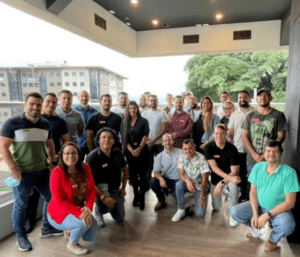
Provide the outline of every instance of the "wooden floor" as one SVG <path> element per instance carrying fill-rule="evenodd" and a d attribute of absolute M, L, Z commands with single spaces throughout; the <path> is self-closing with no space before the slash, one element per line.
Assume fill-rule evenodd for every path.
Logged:
<path fill-rule="evenodd" d="M 107 257 L 112 256 L 162 256 L 166 257 L 183 256 L 211 256 L 215 257 L 220 256 L 224 257 L 241 256 L 245 257 L 252 256 L 282 256 L 286 257 L 295 256 L 300 256 L 300 245 L 289 245 L 285 239 L 279 243 L 279 249 L 270 253 L 264 251 L 264 243 L 270 233 L 269 229 L 262 239 L 249 239 L 245 237 L 246 227 L 241 225 L 234 228 L 230 227 L 228 223 L 228 201 L 224 202 L 223 209 L 219 212 L 212 212 L 210 199 L 205 219 L 200 219 L 196 217 L 186 217 L 176 224 L 170 220 L 177 210 L 172 196 L 168 196 L 167 201 L 168 205 L 167 208 L 156 212 L 153 209 L 156 202 L 156 198 L 152 191 L 148 191 L 146 197 L 146 207 L 144 211 L 141 211 L 137 208 L 132 207 L 132 188 L 128 186 L 126 200 L 126 221 L 122 224 L 116 224 L 111 218 L 109 214 L 105 215 L 106 227 L 101 230 L 101 240 L 95 244 L 83 242 L 82 244 L 92 250 L 88 256 L 103 256 Z M 62 237 L 53 237 L 46 239 L 40 239 L 38 235 L 40 231 L 41 223 L 39 220 L 38 225 L 33 232 L 29 234 L 29 238 L 33 246 L 32 252 L 20 252 L 17 248 L 14 234 L 8 237 L 0 242 L 0 257 L 18 257 L 22 256 L 39 257 L 74 256 L 66 250 L 67 240 Z M 186 196 L 188 203 L 192 203 L 192 198 L 190 194 Z"/>

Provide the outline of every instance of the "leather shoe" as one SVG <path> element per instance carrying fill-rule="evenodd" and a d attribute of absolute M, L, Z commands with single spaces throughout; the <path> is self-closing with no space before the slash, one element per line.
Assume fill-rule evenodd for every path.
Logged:
<path fill-rule="evenodd" d="M 158 201 L 155 206 L 154 209 L 156 211 L 162 209 L 166 207 L 166 203 L 164 202 L 162 202 Z"/>

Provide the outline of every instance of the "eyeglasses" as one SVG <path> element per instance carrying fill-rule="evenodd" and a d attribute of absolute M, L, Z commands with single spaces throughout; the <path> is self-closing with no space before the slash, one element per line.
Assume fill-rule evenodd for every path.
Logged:
<path fill-rule="evenodd" d="M 232 110 L 234 108 L 230 107 L 232 108 L 224 108 L 222 109 L 229 111 L 227 110 Z"/>
<path fill-rule="evenodd" d="M 64 152 L 63 155 L 68 156 L 77 156 L 78 154 L 78 153 L 74 151 L 75 152 L 68 153 L 70 152 Z"/>

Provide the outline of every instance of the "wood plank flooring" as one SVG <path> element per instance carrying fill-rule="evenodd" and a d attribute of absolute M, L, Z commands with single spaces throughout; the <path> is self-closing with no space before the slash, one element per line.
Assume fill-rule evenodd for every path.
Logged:
<path fill-rule="evenodd" d="M 106 227 L 101 230 L 101 237 L 100 241 L 94 244 L 84 242 L 81 244 L 90 249 L 90 257 L 106 256 L 104 257 L 116 256 L 125 257 L 130 256 L 155 257 L 159 256 L 170 257 L 181 256 L 179 257 L 209 256 L 216 257 L 220 256 L 224 257 L 241 256 L 245 257 L 260 256 L 282 256 L 287 257 L 296 256 L 300 256 L 300 245 L 290 244 L 290 246 L 284 238 L 279 244 L 279 249 L 273 252 L 264 252 L 264 244 L 270 233 L 269 228 L 262 239 L 248 239 L 245 235 L 247 227 L 240 225 L 234 228 L 230 227 L 228 223 L 228 201 L 225 201 L 223 207 L 220 212 L 212 212 L 210 197 L 206 216 L 203 220 L 196 217 L 186 217 L 177 223 L 173 223 L 171 220 L 177 209 L 173 198 L 170 194 L 167 199 L 168 207 L 156 212 L 153 209 L 157 199 L 151 190 L 146 193 L 146 206 L 144 211 L 141 211 L 137 208 L 132 207 L 132 201 L 133 195 L 131 187 L 127 187 L 126 206 L 126 216 L 124 224 L 116 224 L 108 214 L 104 216 Z M 20 252 L 17 248 L 14 234 L 8 237 L 0 242 L 0 257 L 19 257 L 23 256 L 38 257 L 62 257 L 73 256 L 66 248 L 67 241 L 62 236 L 45 239 L 40 239 L 39 235 L 41 224 L 40 220 L 38 225 L 33 232 L 29 234 L 29 238 L 33 246 L 33 250 L 29 252 Z M 187 206 L 193 202 L 191 194 L 187 194 L 186 199 L 188 203 Z"/>

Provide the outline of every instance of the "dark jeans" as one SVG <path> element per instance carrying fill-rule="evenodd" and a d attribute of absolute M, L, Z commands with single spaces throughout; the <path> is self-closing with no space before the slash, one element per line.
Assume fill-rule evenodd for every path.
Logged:
<path fill-rule="evenodd" d="M 158 201 L 163 202 L 165 202 L 165 195 L 160 185 L 159 180 L 154 177 L 152 177 L 150 181 L 150 186 L 153 191 L 156 195 L 158 199 Z M 171 190 L 171 192 L 175 199 L 176 199 L 176 193 L 175 188 L 176 190 L 176 184 L 178 181 L 179 180 L 174 180 L 163 177 L 166 182 L 167 187 Z"/>
<path fill-rule="evenodd" d="M 26 173 L 22 172 L 22 179 L 20 185 L 12 188 L 13 191 L 14 201 L 12 213 L 13 229 L 17 236 L 26 236 L 25 222 L 26 224 L 26 211 L 28 204 L 28 200 L 32 191 L 33 187 L 41 194 L 44 200 L 43 211 L 42 224 L 42 228 L 45 230 L 49 229 L 50 225 L 47 219 L 47 205 L 51 198 L 49 187 L 49 171 L 46 167 L 46 169 L 36 172 Z"/>
<path fill-rule="evenodd" d="M 109 208 L 105 205 L 97 198 L 96 199 L 96 206 L 95 212 L 97 216 L 105 214 L 109 212 L 114 220 L 118 221 L 119 222 L 123 221 L 125 217 L 125 211 L 124 204 L 125 200 L 124 198 L 120 196 L 120 192 L 117 190 L 109 190 L 110 197 L 112 197 L 116 202 L 112 208 Z"/>
<path fill-rule="evenodd" d="M 28 206 L 26 212 L 26 220 L 28 220 L 31 226 L 34 226 L 36 222 L 37 213 L 38 203 L 39 205 L 40 193 L 34 188 L 33 187 L 33 192 L 30 196 L 28 202 Z"/>

